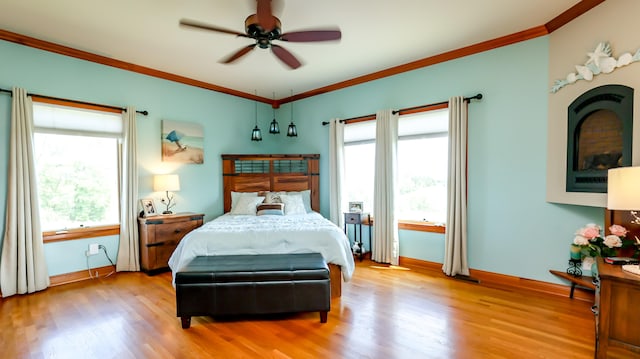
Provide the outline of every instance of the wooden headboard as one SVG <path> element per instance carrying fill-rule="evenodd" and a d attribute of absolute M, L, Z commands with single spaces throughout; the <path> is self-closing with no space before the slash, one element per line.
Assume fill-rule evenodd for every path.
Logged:
<path fill-rule="evenodd" d="M 224 212 L 229 212 L 231 208 L 231 192 L 284 191 L 297 191 L 310 190 L 311 207 L 315 212 L 320 212 L 319 191 L 319 154 L 222 154 L 223 172 Z"/>

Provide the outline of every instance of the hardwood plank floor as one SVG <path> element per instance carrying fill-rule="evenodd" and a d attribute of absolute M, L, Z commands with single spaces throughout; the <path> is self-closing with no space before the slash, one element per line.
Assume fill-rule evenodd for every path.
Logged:
<path fill-rule="evenodd" d="M 318 313 L 228 319 L 193 317 L 191 329 L 183 330 L 175 313 L 175 296 L 170 273 L 148 276 L 142 273 L 119 273 L 114 276 L 55 287 L 30 295 L 9 297 L 0 301 L 0 357 L 5 358 L 561 358 L 592 358 L 594 354 L 594 317 L 590 310 L 591 303 L 561 297 L 488 288 L 469 282 L 445 278 L 440 274 L 380 266 L 366 260 L 358 264 L 352 281 L 343 285 L 342 297 L 334 299 L 327 324 L 320 324 Z"/>

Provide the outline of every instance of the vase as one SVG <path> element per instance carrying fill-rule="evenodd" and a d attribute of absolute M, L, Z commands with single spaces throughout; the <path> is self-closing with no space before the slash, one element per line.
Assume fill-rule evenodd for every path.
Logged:
<path fill-rule="evenodd" d="M 581 260 L 582 255 L 581 252 L 581 247 L 576 245 L 571 245 L 570 250 L 570 259 L 575 260 Z"/>
<path fill-rule="evenodd" d="M 582 269 L 587 271 L 591 271 L 593 264 L 595 264 L 595 258 L 590 256 L 587 256 L 582 259 Z"/>

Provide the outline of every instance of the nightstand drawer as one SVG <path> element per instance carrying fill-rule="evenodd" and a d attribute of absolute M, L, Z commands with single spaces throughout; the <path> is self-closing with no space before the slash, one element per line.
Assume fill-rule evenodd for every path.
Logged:
<path fill-rule="evenodd" d="M 199 221 L 193 221 L 162 224 L 155 225 L 155 235 L 152 242 L 151 241 L 148 243 L 166 242 L 176 243 L 186 234 L 196 228 L 200 226 Z"/>
<path fill-rule="evenodd" d="M 345 213 L 345 222 L 349 224 L 360 224 L 361 222 L 362 217 L 362 213 Z"/>
<path fill-rule="evenodd" d="M 140 259 L 141 268 L 145 271 L 152 272 L 168 267 L 168 260 L 175 249 L 184 236 L 193 230 L 199 227 L 203 224 L 203 214 L 184 213 L 149 217 L 139 219 Z"/>

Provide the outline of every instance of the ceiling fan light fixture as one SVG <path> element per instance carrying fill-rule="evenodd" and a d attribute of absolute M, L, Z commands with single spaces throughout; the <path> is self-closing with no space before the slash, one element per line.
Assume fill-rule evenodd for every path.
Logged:
<path fill-rule="evenodd" d="M 272 0 L 257 0 L 256 13 L 248 16 L 245 20 L 245 33 L 195 21 L 186 19 L 180 19 L 180 26 L 228 34 L 255 40 L 253 44 L 241 48 L 230 55 L 220 60 L 221 63 L 230 64 L 243 57 L 256 48 L 266 49 L 270 49 L 273 55 L 290 69 L 295 70 L 303 64 L 297 59 L 295 55 L 285 48 L 272 41 L 299 42 L 311 42 L 336 41 L 341 39 L 341 32 L 338 28 L 326 29 L 315 29 L 296 31 L 283 33 L 281 22 L 278 18 L 274 16 L 271 6 Z"/>

